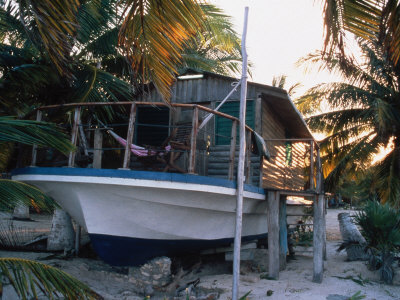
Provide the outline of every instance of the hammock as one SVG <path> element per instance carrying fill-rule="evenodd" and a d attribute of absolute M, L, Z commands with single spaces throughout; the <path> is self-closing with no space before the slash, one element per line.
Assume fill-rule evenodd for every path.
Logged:
<path fill-rule="evenodd" d="M 156 155 L 163 156 L 171 150 L 171 146 L 169 145 L 165 146 L 164 150 L 159 151 L 147 149 L 143 147 L 134 144 L 130 144 L 130 149 L 133 154 L 139 157 L 156 156 Z M 108 133 L 117 141 L 121 144 L 121 145 L 126 146 L 126 140 L 121 137 L 115 133 L 111 130 L 107 130 Z"/>

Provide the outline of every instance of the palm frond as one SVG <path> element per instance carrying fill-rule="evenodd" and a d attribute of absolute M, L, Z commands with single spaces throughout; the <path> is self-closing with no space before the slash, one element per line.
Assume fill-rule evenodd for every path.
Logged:
<path fill-rule="evenodd" d="M 22 42 L 26 39 L 26 35 L 23 24 L 16 18 L 17 12 L 17 7 L 11 0 L 7 3 L 0 3 L 0 42 L 5 42 L 7 39 L 7 42 L 14 45 L 24 43 Z"/>
<path fill-rule="evenodd" d="M 371 156 L 377 148 L 376 146 L 378 142 L 376 136 L 367 135 L 344 146 L 340 147 L 340 151 L 328 160 L 323 157 L 323 170 L 326 177 L 325 182 L 325 190 L 330 191 L 334 190 L 340 179 L 343 174 L 354 174 L 357 170 L 358 167 L 362 166 L 362 163 L 371 159 Z"/>
<path fill-rule="evenodd" d="M 15 290 L 21 299 L 38 299 L 38 297 L 42 295 L 51 299 L 57 299 L 61 296 L 67 299 L 102 299 L 102 297 L 97 294 L 88 287 L 88 286 L 62 271 L 53 267 L 34 261 L 17 258 L 0 258 L 0 270 L 1 286 L 5 280 L 8 280 Z"/>
<path fill-rule="evenodd" d="M 71 78 L 70 64 L 71 62 L 70 56 L 73 46 L 73 39 L 76 35 L 78 25 L 77 20 L 77 12 L 79 5 L 79 0 L 26 0 L 24 1 L 19 1 L 19 14 L 27 31 L 34 32 L 32 25 L 37 29 L 37 33 L 40 38 L 40 42 L 46 50 L 51 60 L 59 73 L 67 77 Z"/>
<path fill-rule="evenodd" d="M 177 71 L 177 67 L 180 63 L 182 58 L 181 54 L 185 44 L 196 32 L 204 26 L 204 15 L 197 0 L 174 0 L 161 2 L 156 0 L 145 1 L 141 0 L 126 0 L 124 10 L 124 20 L 122 24 L 119 36 L 119 43 L 123 48 L 132 65 L 133 70 L 138 74 L 141 82 L 146 83 L 152 81 L 166 101 L 170 96 L 170 87 L 174 81 Z"/>
<path fill-rule="evenodd" d="M 379 195 L 383 203 L 387 203 L 398 209 L 400 208 L 399 198 L 400 196 L 400 172 L 398 163 L 400 159 L 399 150 L 395 149 L 388 153 L 386 157 L 375 167 L 375 172 L 377 173 L 378 181 Z"/>
<path fill-rule="evenodd" d="M 68 153 L 74 149 L 73 145 L 69 141 L 68 136 L 59 129 L 55 124 L 50 123 L 25 120 L 20 120 L 7 116 L 2 116 L 0 119 L 0 142 L 17 142 L 29 145 L 38 145 L 39 147 L 46 146 L 54 148 L 64 153 Z"/>
<path fill-rule="evenodd" d="M 28 184 L 12 180 L 4 179 L 0 179 L 0 210 L 9 210 L 13 208 L 18 205 L 32 206 L 40 210 L 50 212 L 57 206 L 53 200 L 38 189 Z"/>

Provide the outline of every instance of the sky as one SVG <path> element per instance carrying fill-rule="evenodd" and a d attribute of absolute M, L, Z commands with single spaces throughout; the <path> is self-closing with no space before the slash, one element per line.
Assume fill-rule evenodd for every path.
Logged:
<path fill-rule="evenodd" d="M 211 2 L 224 10 L 226 14 L 231 16 L 236 30 L 240 36 L 242 35 L 244 18 L 244 7 L 249 6 L 247 42 L 248 59 L 253 63 L 253 76 L 252 81 L 264 84 L 272 84 L 273 76 L 287 75 L 286 89 L 299 81 L 303 86 L 294 96 L 299 96 L 307 89 L 318 83 L 336 80 L 334 76 L 324 73 L 305 74 L 304 69 L 295 67 L 296 61 L 311 52 L 323 49 L 323 21 L 321 1 L 317 0 L 211 0 Z"/>

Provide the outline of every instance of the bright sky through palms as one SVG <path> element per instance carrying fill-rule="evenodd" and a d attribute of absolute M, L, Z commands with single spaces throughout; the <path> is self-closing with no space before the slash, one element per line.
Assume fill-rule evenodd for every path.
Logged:
<path fill-rule="evenodd" d="M 245 6 L 249 6 L 249 16 L 247 40 L 247 47 L 249 59 L 253 64 L 253 81 L 265 84 L 271 84 L 273 76 L 288 75 L 286 86 L 288 88 L 295 83 L 300 82 L 304 87 L 299 89 L 295 97 L 300 95 L 307 89 L 318 83 L 336 80 L 327 74 L 305 74 L 303 69 L 295 68 L 295 62 L 300 58 L 315 50 L 321 50 L 323 43 L 323 23 L 321 2 L 317 0 L 212 0 L 211 2 L 224 10 L 226 14 L 232 16 L 232 22 L 240 36 L 242 32 Z"/>

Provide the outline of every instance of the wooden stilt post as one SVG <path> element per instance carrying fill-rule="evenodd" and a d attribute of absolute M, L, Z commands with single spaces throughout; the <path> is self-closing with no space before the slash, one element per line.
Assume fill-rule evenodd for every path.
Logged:
<path fill-rule="evenodd" d="M 232 123 L 231 137 L 230 152 L 229 165 L 228 178 L 229 180 L 233 180 L 235 164 L 235 158 L 236 146 L 237 126 L 237 121 L 233 120 Z"/>
<path fill-rule="evenodd" d="M 268 249 L 269 261 L 268 265 L 269 277 L 275 279 L 279 279 L 279 271 L 280 267 L 279 258 L 279 222 L 279 209 L 280 195 L 278 191 L 269 191 L 268 194 Z"/>
<path fill-rule="evenodd" d="M 189 164 L 188 173 L 194 174 L 195 173 L 196 155 L 196 145 L 198 129 L 198 109 L 196 106 L 193 111 L 192 127 L 191 138 L 191 146 L 190 151 Z"/>
<path fill-rule="evenodd" d="M 32 150 L 32 157 L 31 166 L 36 166 L 37 158 L 37 146 L 38 145 L 34 144 Z M 41 121 L 42 119 L 42 112 L 41 110 L 37 110 L 37 114 L 36 121 Z"/>
<path fill-rule="evenodd" d="M 136 116 L 136 103 L 132 103 L 130 113 L 127 136 L 125 148 L 123 164 L 123 169 L 129 169 L 131 153 L 130 149 L 134 133 L 134 127 Z"/>
<path fill-rule="evenodd" d="M 94 134 L 94 142 L 93 161 L 93 168 L 99 169 L 101 168 L 102 160 L 102 145 L 103 137 L 102 130 L 98 128 L 96 128 Z"/>
<path fill-rule="evenodd" d="M 282 270 L 286 269 L 286 259 L 288 250 L 287 229 L 287 217 L 286 212 L 287 214 L 286 205 L 286 198 L 285 194 L 280 196 L 279 205 L 279 258 L 279 262 L 280 270 Z"/>
<path fill-rule="evenodd" d="M 79 124 L 80 126 L 80 119 L 81 107 L 77 107 L 76 109 L 75 107 L 74 117 L 74 121 L 71 134 L 71 143 L 75 146 L 77 145 L 78 129 Z M 72 151 L 74 152 L 70 152 L 69 156 L 68 165 L 70 167 L 74 167 L 76 151 Z"/>
<path fill-rule="evenodd" d="M 324 258 L 323 260 L 324 244 L 324 232 L 325 228 L 324 221 L 325 223 L 324 208 L 324 198 L 322 176 L 322 172 L 321 163 L 319 155 L 319 150 L 318 148 L 317 171 L 317 194 L 315 198 L 314 205 L 313 235 L 313 282 L 322 283 L 323 278 Z"/>

